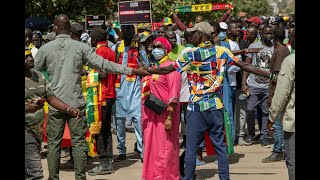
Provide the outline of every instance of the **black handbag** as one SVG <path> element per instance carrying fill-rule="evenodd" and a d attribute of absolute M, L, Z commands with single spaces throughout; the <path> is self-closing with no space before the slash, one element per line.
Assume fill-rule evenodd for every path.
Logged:
<path fill-rule="evenodd" d="M 163 113 L 163 111 L 169 106 L 166 103 L 156 97 L 156 96 L 152 94 L 145 100 L 144 105 L 159 115 Z"/>

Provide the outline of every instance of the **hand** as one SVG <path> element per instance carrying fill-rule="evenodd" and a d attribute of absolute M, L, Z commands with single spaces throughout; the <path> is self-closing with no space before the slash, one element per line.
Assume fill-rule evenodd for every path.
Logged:
<path fill-rule="evenodd" d="M 248 51 L 248 53 L 257 53 L 263 49 L 264 48 L 249 48 Z"/>
<path fill-rule="evenodd" d="M 82 69 L 81 76 L 88 75 L 88 71 L 84 69 Z"/>
<path fill-rule="evenodd" d="M 149 75 L 150 75 L 150 73 L 142 68 L 137 68 L 139 69 L 132 69 L 132 74 L 137 75 L 141 77 L 143 77 Z"/>
<path fill-rule="evenodd" d="M 27 103 L 26 107 L 26 111 L 29 113 L 34 113 L 39 110 L 43 108 L 44 104 L 42 103 L 43 104 L 38 104 L 33 101 L 31 101 Z"/>
<path fill-rule="evenodd" d="M 166 119 L 165 122 L 165 131 L 167 132 L 171 132 L 172 128 L 172 120 Z"/>
<path fill-rule="evenodd" d="M 242 93 L 246 93 L 246 95 L 248 91 L 249 93 L 249 86 L 248 88 L 247 84 L 242 84 L 242 87 L 241 91 Z"/>
<path fill-rule="evenodd" d="M 269 96 L 267 100 L 267 106 L 270 108 L 272 100 L 273 99 Z"/>
<path fill-rule="evenodd" d="M 67 112 L 68 113 L 74 116 L 76 116 L 76 119 L 79 119 L 80 117 L 80 109 L 71 107 L 70 106 Z"/>
<path fill-rule="evenodd" d="M 136 33 L 133 37 L 133 41 L 140 43 L 140 36 L 137 34 Z"/>
<path fill-rule="evenodd" d="M 269 119 L 268 121 L 267 128 L 269 131 L 273 131 L 274 130 L 273 126 L 274 122 L 271 122 Z"/>
<path fill-rule="evenodd" d="M 103 71 L 99 71 L 98 73 L 98 77 L 101 79 L 103 79 L 107 77 L 105 73 Z"/>

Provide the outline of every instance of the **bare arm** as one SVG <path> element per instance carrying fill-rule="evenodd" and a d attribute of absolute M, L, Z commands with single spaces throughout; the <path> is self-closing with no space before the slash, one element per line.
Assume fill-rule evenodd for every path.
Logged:
<path fill-rule="evenodd" d="M 228 18 L 229 17 L 232 10 L 233 9 L 228 9 L 228 11 L 217 21 L 218 23 L 223 22 L 225 22 Z"/>
<path fill-rule="evenodd" d="M 47 99 L 48 103 L 54 107 L 55 108 L 61 111 L 65 111 L 70 114 L 74 116 L 78 116 L 76 117 L 78 118 L 80 114 L 80 110 L 77 108 L 75 108 L 71 107 L 63 102 L 58 98 L 54 96 L 48 96 Z"/>
<path fill-rule="evenodd" d="M 185 25 L 174 12 L 173 14 L 174 20 L 178 27 L 183 31 L 187 29 L 189 27 Z"/>
<path fill-rule="evenodd" d="M 148 69 L 146 70 L 151 74 L 168 74 L 174 71 L 175 71 L 175 69 L 173 65 L 171 63 L 169 66 L 156 68 Z"/>
<path fill-rule="evenodd" d="M 259 69 L 253 66 L 250 62 L 252 62 L 252 59 L 248 57 L 246 58 L 246 62 L 240 61 L 239 61 L 235 64 L 244 70 L 244 71 L 248 71 L 243 73 L 243 81 L 247 81 L 246 80 L 248 76 L 248 73 L 251 73 L 265 77 L 265 78 L 269 78 L 270 73 Z"/>

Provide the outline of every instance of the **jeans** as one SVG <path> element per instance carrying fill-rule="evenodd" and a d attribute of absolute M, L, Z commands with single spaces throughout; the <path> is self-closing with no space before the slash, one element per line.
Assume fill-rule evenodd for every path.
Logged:
<path fill-rule="evenodd" d="M 238 96 L 239 97 L 241 93 L 241 89 L 237 89 L 236 91 L 235 106 L 235 112 L 234 114 L 236 134 L 237 137 L 241 137 L 245 136 L 246 133 L 245 132 L 246 114 L 246 106 L 247 100 L 239 100 Z"/>
<path fill-rule="evenodd" d="M 125 144 L 126 134 L 126 124 L 125 126 L 126 121 L 126 117 L 116 117 L 115 120 L 117 136 L 118 143 L 117 148 L 119 150 L 119 154 L 122 155 L 126 155 L 126 148 Z M 143 157 L 142 140 L 141 121 L 141 117 L 132 117 L 132 120 L 134 125 L 135 133 L 137 140 L 138 144 L 137 145 L 137 149 L 141 152 L 140 156 Z"/>
<path fill-rule="evenodd" d="M 183 180 L 193 180 L 194 178 L 196 163 L 196 157 L 199 146 L 203 140 L 204 132 L 207 131 L 209 132 L 209 136 L 215 148 L 216 154 L 217 152 L 218 168 L 219 178 L 222 180 L 230 180 L 229 169 L 229 163 L 227 155 L 226 145 L 224 141 L 224 121 L 223 114 L 222 110 L 215 110 L 213 111 L 208 111 L 200 112 L 188 111 L 187 115 L 186 134 L 186 140 L 185 163 L 185 175 Z"/>
<path fill-rule="evenodd" d="M 263 140 L 268 139 L 268 132 L 267 125 L 269 117 L 268 118 L 269 113 L 269 109 L 267 105 L 267 100 L 269 95 L 268 93 L 268 89 L 253 87 L 249 86 L 250 94 L 247 100 L 247 107 L 246 114 L 247 112 L 246 118 L 247 116 L 248 134 L 252 137 L 256 136 L 255 135 L 255 108 L 258 102 L 260 101 L 262 106 L 262 116 L 261 133 L 260 140 Z"/>
<path fill-rule="evenodd" d="M 59 178 L 60 159 L 61 149 L 61 144 L 65 126 L 65 123 L 68 122 L 69 129 L 71 134 L 72 152 L 74 164 L 75 178 L 77 180 L 85 180 L 86 178 L 85 170 L 87 165 L 87 147 L 86 140 L 87 124 L 87 120 L 86 116 L 83 116 L 78 119 L 75 117 L 65 112 L 53 110 L 49 105 L 49 115 L 47 123 L 47 134 L 48 138 L 47 147 L 48 145 L 47 153 L 48 151 L 47 158 L 48 164 L 49 176 L 48 180 L 58 180 Z M 79 114 L 85 114 L 85 106 L 78 108 L 81 110 Z"/>
<path fill-rule="evenodd" d="M 35 138 L 34 136 L 29 133 L 25 132 L 25 171 L 28 178 L 28 180 L 39 180 L 43 179 L 43 171 L 41 161 L 40 147 L 41 148 L 40 144 L 40 140 Z"/>
<path fill-rule="evenodd" d="M 284 131 L 284 146 L 285 156 L 285 160 L 288 170 L 289 180 L 295 180 L 295 133 L 293 132 L 288 132 Z"/>
<path fill-rule="evenodd" d="M 273 124 L 274 131 L 274 135 L 273 133 L 274 139 L 274 141 L 273 152 L 277 153 L 281 153 L 282 152 L 283 136 L 283 125 L 280 118 L 281 115 L 279 115 L 276 119 L 274 125 Z"/>
<path fill-rule="evenodd" d="M 108 158 L 112 159 L 113 153 L 112 142 L 111 123 L 111 119 L 112 105 L 114 104 L 115 100 L 114 98 L 106 99 L 106 106 L 102 106 L 101 108 L 102 114 L 102 121 L 100 133 L 95 136 L 96 140 L 96 145 L 98 156 L 99 154 L 99 159 Z"/>

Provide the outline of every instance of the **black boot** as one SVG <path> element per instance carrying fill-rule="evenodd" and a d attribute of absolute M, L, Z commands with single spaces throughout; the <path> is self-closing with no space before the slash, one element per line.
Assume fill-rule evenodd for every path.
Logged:
<path fill-rule="evenodd" d="M 90 176 L 101 175 L 110 174 L 114 172 L 114 169 L 112 164 L 112 160 L 110 158 L 110 160 L 106 158 L 102 158 L 104 159 L 100 159 L 100 164 L 91 170 L 88 171 L 88 173 Z"/>

